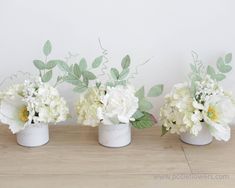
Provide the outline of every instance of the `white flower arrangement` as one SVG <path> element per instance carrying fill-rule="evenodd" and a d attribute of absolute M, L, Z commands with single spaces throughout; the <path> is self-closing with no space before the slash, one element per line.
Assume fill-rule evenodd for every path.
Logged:
<path fill-rule="evenodd" d="M 47 82 L 52 78 L 52 70 L 57 64 L 61 60 L 52 60 L 44 63 L 43 61 L 39 60 L 34 60 L 34 65 L 39 69 L 40 75 L 39 77 L 30 78 L 25 80 L 24 83 L 14 84 L 7 89 L 0 92 L 0 121 L 5 124 L 9 125 L 9 127 L 13 134 L 17 133 L 25 128 L 34 124 L 41 123 L 57 123 L 66 120 L 68 117 L 69 111 L 66 103 L 64 99 L 59 95 L 58 90 L 54 87 L 50 86 Z M 51 50 L 51 45 L 48 40 L 43 47 L 43 51 L 46 57 L 50 54 Z M 57 79 L 57 82 L 61 79 Z"/>
<path fill-rule="evenodd" d="M 26 127 L 38 123 L 57 123 L 66 120 L 68 116 L 68 109 L 65 100 L 61 97 L 56 89 L 50 86 L 46 83 L 43 83 L 40 78 L 39 78 L 32 81 L 27 79 L 24 84 L 12 85 L 7 91 L 2 92 L 2 96 L 0 100 L 0 118 L 1 122 L 8 125 L 13 134 L 14 134 L 22 130 Z"/>
<path fill-rule="evenodd" d="M 232 54 L 227 54 L 224 59 L 220 57 L 217 62 L 217 71 L 210 65 L 205 69 L 203 64 L 198 60 L 197 55 L 193 53 L 195 63 L 191 65 L 192 72 L 189 77 L 191 82 L 176 84 L 168 95 L 165 96 L 165 102 L 160 111 L 160 116 L 162 127 L 162 135 L 166 134 L 167 132 L 180 134 L 187 131 L 196 136 L 202 130 L 202 126 L 206 126 L 213 137 L 218 140 L 228 141 L 230 138 L 230 129 L 229 124 L 235 116 L 235 103 L 231 94 L 224 91 L 217 83 L 225 78 L 225 73 L 227 73 L 233 68 L 230 64 L 232 58 Z"/>
<path fill-rule="evenodd" d="M 153 115 L 149 113 L 153 106 L 149 101 L 145 95 L 144 87 L 136 91 L 129 81 L 129 77 L 133 77 L 137 74 L 135 73 L 129 76 L 130 68 L 130 58 L 128 54 L 122 59 L 121 66 L 121 71 L 115 68 L 111 68 L 109 74 L 106 74 L 107 66 L 107 59 L 106 54 L 95 58 L 90 68 L 87 62 L 84 58 L 71 65 L 63 62 L 59 63 L 59 67 L 65 74 L 63 80 L 75 86 L 74 91 L 81 93 L 79 100 L 76 106 L 76 109 L 78 117 L 78 123 L 82 125 L 92 126 L 94 127 L 103 124 L 109 125 L 126 124 L 130 123 L 137 128 L 143 128 L 150 127 L 157 123 Z M 152 87 L 148 93 L 148 97 L 156 97 L 162 94 L 163 89 L 163 85 L 157 85 Z M 101 76 L 109 75 L 108 82 L 102 83 L 98 80 L 96 75 L 92 72 L 103 64 L 101 68 L 102 73 Z M 92 81 L 94 84 L 91 85 Z"/>

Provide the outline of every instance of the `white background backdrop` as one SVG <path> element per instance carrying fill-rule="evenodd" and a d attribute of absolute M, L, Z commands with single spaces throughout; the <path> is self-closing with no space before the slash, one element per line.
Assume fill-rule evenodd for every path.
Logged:
<path fill-rule="evenodd" d="M 199 54 L 201 59 L 207 64 L 214 64 L 217 58 L 228 52 L 235 52 L 235 0 L 229 0 L 115 0 L 41 0 L 0 0 L 0 79 L 14 73 L 19 70 L 36 73 L 36 69 L 32 66 L 32 59 L 39 59 L 43 57 L 41 50 L 43 43 L 48 39 L 52 40 L 53 48 L 51 58 L 63 58 L 67 56 L 67 52 L 77 53 L 87 58 L 89 62 L 95 57 L 101 54 L 98 39 L 100 36 L 103 46 L 108 49 L 110 61 L 113 66 L 119 66 L 121 58 L 126 54 L 130 54 L 133 65 L 137 65 L 152 57 L 151 62 L 142 68 L 140 73 L 134 82 L 137 87 L 145 84 L 147 88 L 154 84 L 159 83 L 165 84 L 165 89 L 164 94 L 166 94 L 175 83 L 184 81 L 189 70 L 188 64 L 192 61 L 191 54 L 191 50 L 195 51 Z M 71 109 L 78 96 L 72 93 L 69 86 L 62 85 L 60 89 L 68 101 Z M 222 85 L 235 93 L 235 69 Z M 163 96 L 154 101 L 156 116 L 162 102 Z"/>

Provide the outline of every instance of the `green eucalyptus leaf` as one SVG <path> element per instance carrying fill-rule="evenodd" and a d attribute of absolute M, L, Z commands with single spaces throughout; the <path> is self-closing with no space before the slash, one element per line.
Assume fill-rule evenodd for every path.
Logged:
<path fill-rule="evenodd" d="M 78 64 L 76 63 L 75 62 L 73 69 L 74 75 L 79 78 L 81 77 L 81 72 Z"/>
<path fill-rule="evenodd" d="M 119 78 L 121 80 L 125 79 L 128 75 L 129 73 L 129 68 L 125 68 L 127 69 L 122 69 L 124 70 L 120 73 Z"/>
<path fill-rule="evenodd" d="M 147 128 L 149 128 L 156 124 L 157 122 L 153 115 L 149 113 L 145 112 L 143 112 L 143 116 L 139 118 L 132 122 L 131 122 L 133 127 L 140 129 Z"/>
<path fill-rule="evenodd" d="M 227 73 L 231 71 L 232 69 L 233 68 L 229 65 L 226 65 L 223 60 L 224 59 L 220 58 L 217 60 L 217 64 L 216 62 L 218 70 L 222 73 Z"/>
<path fill-rule="evenodd" d="M 194 64 L 190 64 L 191 69 L 193 72 L 197 72 L 196 66 Z"/>
<path fill-rule="evenodd" d="M 50 70 L 44 74 L 42 78 L 43 83 L 44 82 L 47 82 L 51 80 L 52 76 L 52 70 Z"/>
<path fill-rule="evenodd" d="M 225 55 L 225 63 L 227 63 L 227 64 L 231 62 L 232 60 L 232 53 L 229 53 Z"/>
<path fill-rule="evenodd" d="M 139 110 L 137 110 L 133 116 L 134 119 L 138 119 L 144 116 L 144 114 Z"/>
<path fill-rule="evenodd" d="M 122 59 L 121 65 L 123 69 L 127 69 L 130 65 L 130 57 L 131 56 L 127 55 Z"/>
<path fill-rule="evenodd" d="M 96 82 L 96 87 L 99 88 L 100 88 L 101 84 L 101 82 Z"/>
<path fill-rule="evenodd" d="M 85 86 L 88 86 L 89 84 L 89 80 L 87 78 L 83 77 L 83 82 Z"/>
<path fill-rule="evenodd" d="M 69 67 L 69 71 L 72 72 L 73 72 L 74 65 L 72 63 Z"/>
<path fill-rule="evenodd" d="M 167 130 L 165 126 L 162 125 L 161 132 L 161 136 L 163 136 L 170 130 Z"/>
<path fill-rule="evenodd" d="M 79 67 L 81 72 L 85 71 L 87 68 L 87 62 L 85 58 L 82 58 L 79 63 Z"/>
<path fill-rule="evenodd" d="M 157 85 L 156 85 L 151 88 L 148 93 L 148 97 L 156 97 L 161 95 L 163 91 L 164 86 L 161 84 Z"/>
<path fill-rule="evenodd" d="M 119 71 L 115 68 L 111 68 L 110 72 L 112 77 L 114 80 L 118 80 L 119 76 Z"/>
<path fill-rule="evenodd" d="M 115 85 L 111 82 L 108 82 L 107 81 L 106 86 L 113 87 Z"/>
<path fill-rule="evenodd" d="M 210 74 L 208 75 L 213 76 L 215 73 L 215 71 L 213 67 L 209 65 L 208 64 L 207 70 L 207 74 Z"/>
<path fill-rule="evenodd" d="M 80 85 L 78 86 L 82 85 L 82 81 L 79 80 L 71 76 L 66 76 L 65 78 L 64 76 L 64 81 L 74 85 Z"/>
<path fill-rule="evenodd" d="M 153 107 L 152 103 L 145 99 L 141 99 L 139 102 L 139 109 L 142 111 L 148 111 L 152 109 Z"/>
<path fill-rule="evenodd" d="M 51 43 L 49 40 L 47 40 L 43 47 L 43 52 L 45 56 L 48 56 L 51 52 L 52 48 Z"/>
<path fill-rule="evenodd" d="M 135 95 L 139 100 L 143 99 L 145 95 L 145 90 L 143 85 L 135 94 Z"/>
<path fill-rule="evenodd" d="M 218 81 L 221 81 L 225 79 L 227 77 L 223 74 L 216 74 L 212 76 L 212 78 Z"/>
<path fill-rule="evenodd" d="M 115 81 L 115 85 L 126 85 L 127 83 L 127 81 L 125 80 L 117 80 L 119 81 Z"/>
<path fill-rule="evenodd" d="M 56 63 L 58 64 L 56 65 L 60 68 L 59 69 L 65 72 L 70 72 L 70 68 L 67 63 L 63 62 L 65 61 L 60 61 Z"/>
<path fill-rule="evenodd" d="M 73 89 L 74 92 L 82 93 L 83 92 L 87 89 L 87 87 L 83 85 L 79 86 L 78 86 Z"/>
<path fill-rule="evenodd" d="M 88 71 L 84 71 L 82 74 L 84 75 L 82 76 L 89 80 L 95 80 L 96 78 L 96 77 L 92 72 Z"/>
<path fill-rule="evenodd" d="M 52 60 L 48 61 L 48 63 L 46 65 L 47 70 L 48 69 L 52 69 L 56 66 L 59 61 L 62 61 L 60 60 Z"/>
<path fill-rule="evenodd" d="M 100 56 L 98 57 L 94 60 L 92 64 L 92 68 L 97 68 L 101 65 L 103 58 L 103 56 Z"/>
<path fill-rule="evenodd" d="M 37 69 L 38 68 L 39 70 L 43 70 L 47 67 L 46 66 L 43 61 L 39 60 L 34 60 L 33 63 Z"/>

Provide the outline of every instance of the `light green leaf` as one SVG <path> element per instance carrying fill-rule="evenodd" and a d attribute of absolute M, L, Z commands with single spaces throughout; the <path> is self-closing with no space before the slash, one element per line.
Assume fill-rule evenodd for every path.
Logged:
<path fill-rule="evenodd" d="M 152 103 L 146 100 L 147 99 L 143 99 L 139 101 L 139 109 L 142 111 L 148 111 L 152 109 L 153 107 Z"/>
<path fill-rule="evenodd" d="M 86 86 L 82 85 L 83 86 L 78 86 L 73 89 L 74 93 L 75 92 L 81 93 L 83 92 L 88 88 Z"/>
<path fill-rule="evenodd" d="M 65 81 L 74 85 L 82 85 L 82 82 L 79 80 L 70 75 L 65 77 L 64 76 L 64 81 Z"/>
<path fill-rule="evenodd" d="M 78 64 L 76 63 L 75 62 L 73 69 L 74 75 L 79 78 L 81 77 L 81 72 Z"/>
<path fill-rule="evenodd" d="M 63 61 L 59 61 L 57 64 L 57 65 L 59 68 L 61 70 L 65 72 L 70 72 L 70 68 L 67 63 L 66 63 Z"/>
<path fill-rule="evenodd" d="M 161 132 L 161 136 L 163 136 L 170 130 L 167 130 L 165 126 L 162 125 Z"/>
<path fill-rule="evenodd" d="M 92 68 L 97 68 L 101 65 L 103 58 L 103 56 L 100 56 L 98 57 L 94 60 L 92 64 Z"/>
<path fill-rule="evenodd" d="M 197 71 L 196 66 L 194 64 L 190 64 L 191 70 L 196 73 Z"/>
<path fill-rule="evenodd" d="M 145 95 L 145 90 L 143 85 L 135 94 L 135 95 L 139 100 L 143 99 Z"/>
<path fill-rule="evenodd" d="M 161 95 L 163 91 L 164 86 L 161 84 L 157 85 L 156 85 L 151 88 L 148 93 L 148 97 L 156 97 Z"/>
<path fill-rule="evenodd" d="M 225 79 L 227 77 L 223 74 L 216 74 L 212 76 L 212 78 L 218 81 L 221 81 Z"/>
<path fill-rule="evenodd" d="M 117 80 L 119 81 L 115 81 L 115 85 L 126 85 L 127 83 L 127 81 L 125 80 L 119 80 L 121 81 Z"/>
<path fill-rule="evenodd" d="M 84 75 L 82 76 L 89 80 L 95 80 L 96 78 L 96 77 L 92 72 L 88 71 L 84 71 L 82 74 Z"/>
<path fill-rule="evenodd" d="M 101 82 L 96 82 L 96 87 L 99 88 L 100 88 L 101 84 Z"/>
<path fill-rule="evenodd" d="M 45 56 L 48 56 L 51 52 L 52 48 L 51 44 L 49 40 L 47 40 L 43 47 L 43 52 Z"/>
<path fill-rule="evenodd" d="M 42 80 L 44 82 L 48 82 L 52 77 L 52 70 L 51 70 L 47 72 L 43 75 Z"/>
<path fill-rule="evenodd" d="M 232 69 L 233 68 L 229 65 L 226 65 L 223 60 L 224 59 L 220 58 L 217 60 L 217 64 L 216 62 L 218 70 L 222 73 L 227 73 L 231 71 Z"/>
<path fill-rule="evenodd" d="M 127 69 L 122 69 L 124 70 L 120 73 L 119 78 L 121 80 L 125 79 L 128 75 L 129 73 L 129 68 L 125 68 Z"/>
<path fill-rule="evenodd" d="M 106 86 L 113 87 L 115 85 L 111 82 L 108 82 L 107 81 Z"/>
<path fill-rule="evenodd" d="M 43 61 L 39 60 L 34 60 L 33 63 L 37 69 L 38 68 L 39 70 L 43 70 L 47 67 L 46 66 Z"/>
<path fill-rule="evenodd" d="M 112 77 L 114 80 L 118 80 L 119 76 L 119 71 L 115 68 L 111 68 L 110 72 Z"/>
<path fill-rule="evenodd" d="M 59 61 L 62 61 L 60 60 L 52 60 L 48 61 L 48 63 L 46 65 L 47 70 L 48 69 L 52 69 L 56 66 Z"/>
<path fill-rule="evenodd" d="M 87 68 L 87 63 L 85 58 L 82 58 L 79 63 L 79 67 L 81 72 L 85 71 Z"/>
<path fill-rule="evenodd" d="M 138 119 L 144 116 L 144 114 L 139 110 L 137 110 L 133 116 L 134 119 Z"/>
<path fill-rule="evenodd" d="M 72 63 L 69 67 L 70 72 L 73 72 L 73 67 L 74 67 Z"/>
<path fill-rule="evenodd" d="M 145 112 L 143 112 L 144 115 L 138 119 L 134 120 L 136 121 L 131 122 L 133 126 L 134 127 L 140 129 L 145 128 L 149 128 L 156 124 L 157 122 L 153 115 L 149 113 Z"/>
<path fill-rule="evenodd" d="M 225 63 L 227 63 L 227 64 L 231 62 L 232 60 L 232 53 L 229 53 L 225 55 Z"/>
<path fill-rule="evenodd" d="M 215 70 L 214 69 L 212 66 L 208 65 L 207 70 L 207 74 L 208 74 L 212 76 L 215 74 Z"/>
<path fill-rule="evenodd" d="M 122 59 L 121 65 L 123 69 L 127 69 L 130 65 L 130 57 L 131 56 L 127 55 Z"/>

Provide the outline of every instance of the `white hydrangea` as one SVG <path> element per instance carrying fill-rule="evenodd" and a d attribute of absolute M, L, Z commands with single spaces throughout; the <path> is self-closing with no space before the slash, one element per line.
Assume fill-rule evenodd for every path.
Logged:
<path fill-rule="evenodd" d="M 97 116 L 97 109 L 102 106 L 101 100 L 101 96 L 104 95 L 104 91 L 103 89 L 99 89 L 96 87 L 91 87 L 93 88 L 89 88 L 85 93 L 81 95 L 79 100 L 76 106 L 77 113 L 78 117 L 78 123 L 80 124 L 94 127 L 99 125 L 100 121 Z"/>
<path fill-rule="evenodd" d="M 2 96 L 1 103 L 0 119 L 3 123 L 8 124 L 13 133 L 18 132 L 28 125 L 41 122 L 46 123 L 57 123 L 66 120 L 68 116 L 69 111 L 65 101 L 59 94 L 57 90 L 46 83 L 43 83 L 40 78 L 33 80 L 26 80 L 24 84 L 14 85 L 0 95 Z"/>
<path fill-rule="evenodd" d="M 231 122 L 235 115 L 235 103 L 233 98 L 231 94 L 224 92 L 218 85 L 217 81 L 213 80 L 207 75 L 204 79 L 199 82 L 196 82 L 196 92 L 194 97 L 190 91 L 190 86 L 186 83 L 174 85 L 172 92 L 165 97 L 165 103 L 160 112 L 161 123 L 169 132 L 179 134 L 183 132 L 189 131 L 192 135 L 197 135 L 205 124 L 207 125 L 210 132 L 217 140 L 221 140 L 228 141 L 230 137 L 230 128 L 228 124 Z"/>
<path fill-rule="evenodd" d="M 200 119 L 202 119 L 194 114 L 195 110 L 193 106 L 193 99 L 191 95 L 190 88 L 189 88 L 187 83 L 181 83 L 174 86 L 173 89 L 170 94 L 168 94 L 165 98 L 165 103 L 163 107 L 161 108 L 160 113 L 160 119 L 163 126 L 172 133 L 175 133 L 180 134 L 181 132 L 185 132 L 189 130 L 193 127 L 195 123 L 200 124 Z M 197 130 L 193 130 L 191 134 L 197 134 Z"/>

